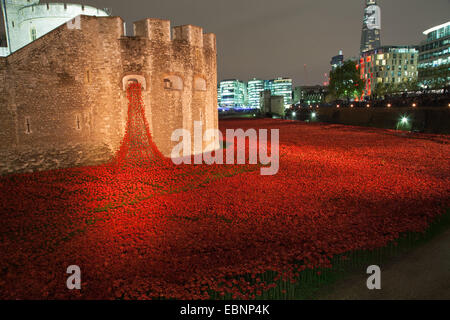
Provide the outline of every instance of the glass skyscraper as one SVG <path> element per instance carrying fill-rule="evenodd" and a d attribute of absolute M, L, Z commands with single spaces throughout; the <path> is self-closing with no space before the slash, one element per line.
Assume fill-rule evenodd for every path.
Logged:
<path fill-rule="evenodd" d="M 340 50 L 338 55 L 334 56 L 331 61 L 330 63 L 332 67 L 332 71 L 333 70 L 338 67 L 342 66 L 344 62 L 344 57 L 343 52 L 344 51 Z"/>
<path fill-rule="evenodd" d="M 219 99 L 219 108 L 226 109 L 242 109 L 247 108 L 248 103 L 247 98 L 247 87 L 245 83 L 239 80 L 235 79 L 231 79 L 229 80 L 225 80 L 220 82 L 218 95 Z"/>
<path fill-rule="evenodd" d="M 377 4 L 377 0 L 366 0 L 366 6 L 364 10 L 364 16 L 362 32 L 360 49 L 361 53 L 371 50 L 375 49 L 381 46 L 381 9 Z"/>
<path fill-rule="evenodd" d="M 289 108 L 292 104 L 292 89 L 293 91 L 292 83 L 292 79 L 282 78 L 278 78 L 273 80 L 269 80 L 265 82 L 265 89 L 266 89 L 270 90 L 272 95 L 277 96 L 283 96 L 284 100 L 285 108 Z"/>
<path fill-rule="evenodd" d="M 252 109 L 260 109 L 261 107 L 261 92 L 263 92 L 265 88 L 264 80 L 255 79 L 251 79 L 253 80 L 248 81 L 247 85 L 248 97 L 248 107 Z"/>
<path fill-rule="evenodd" d="M 420 53 L 419 58 L 419 81 L 426 86 L 433 86 L 434 83 L 439 86 L 443 86 L 446 84 L 450 83 L 450 21 L 427 30 L 424 33 L 428 38 L 420 44 L 419 49 Z"/>
<path fill-rule="evenodd" d="M 293 104 L 292 93 L 292 79 L 280 78 L 270 80 L 253 79 L 245 83 L 236 79 L 222 80 L 218 87 L 218 105 L 220 109 L 261 109 L 261 93 L 266 90 L 270 90 L 272 96 L 282 96 L 283 98 L 285 108 L 289 108 Z"/>

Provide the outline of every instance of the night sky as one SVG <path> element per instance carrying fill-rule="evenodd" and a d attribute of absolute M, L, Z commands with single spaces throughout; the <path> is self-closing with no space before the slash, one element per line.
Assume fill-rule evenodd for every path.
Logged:
<path fill-rule="evenodd" d="M 88 4 L 101 8 L 112 8 L 113 14 L 120 16 L 129 23 L 147 17 L 161 18 L 171 20 L 174 25 L 191 24 L 203 27 L 206 32 L 216 33 L 218 44 L 218 79 L 235 78 L 246 80 L 254 77 L 269 79 L 280 76 L 291 77 L 295 85 L 312 84 L 321 84 L 324 80 L 324 74 L 329 71 L 331 57 L 343 49 L 346 58 L 358 55 L 361 33 L 364 0 L 179 0 L 81 0 L 65 1 L 43 1 L 44 2 L 63 2 Z M 427 29 L 450 20 L 450 0 L 378 0 L 382 13 L 382 45 L 408 45 L 417 44 L 424 39 L 422 32 Z M 307 75 L 304 70 L 304 64 L 307 64 Z"/>

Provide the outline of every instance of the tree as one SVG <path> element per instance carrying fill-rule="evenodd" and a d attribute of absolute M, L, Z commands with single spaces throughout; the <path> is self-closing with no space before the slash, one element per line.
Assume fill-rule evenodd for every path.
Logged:
<path fill-rule="evenodd" d="M 405 85 L 405 87 L 408 91 L 413 92 L 419 91 L 420 89 L 419 81 L 416 79 L 411 79 L 413 80 L 408 80 Z"/>
<path fill-rule="evenodd" d="M 365 84 L 365 81 L 361 78 L 355 61 L 347 60 L 349 61 L 345 61 L 343 65 L 338 67 L 331 71 L 330 75 L 330 79 L 329 90 L 330 94 L 338 99 L 345 99 L 349 102 L 351 98 L 358 98 L 362 96 Z"/>
<path fill-rule="evenodd" d="M 390 91 L 392 87 L 385 83 L 377 83 L 373 92 L 373 96 L 376 98 L 384 98 Z"/>

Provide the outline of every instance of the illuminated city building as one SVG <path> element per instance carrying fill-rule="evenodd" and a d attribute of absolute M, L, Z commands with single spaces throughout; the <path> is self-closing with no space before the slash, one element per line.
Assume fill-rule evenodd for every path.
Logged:
<path fill-rule="evenodd" d="M 344 62 L 344 57 L 343 52 L 344 51 L 340 50 L 338 55 L 334 56 L 331 61 L 330 63 L 332 67 L 332 71 L 333 70 L 338 67 L 342 66 Z"/>
<path fill-rule="evenodd" d="M 253 79 L 245 83 L 236 79 L 225 80 L 221 81 L 218 90 L 218 104 L 220 109 L 261 109 L 261 96 L 266 90 L 270 91 L 272 96 L 282 96 L 283 98 L 285 108 L 289 108 L 292 104 L 292 79 L 280 78 L 270 80 Z"/>
<path fill-rule="evenodd" d="M 325 98 L 328 93 L 328 88 L 325 86 L 318 85 L 314 86 L 301 86 L 295 87 L 294 92 L 294 103 L 299 103 L 303 105 L 314 105 L 322 103 L 325 101 Z"/>
<path fill-rule="evenodd" d="M 375 49 L 381 46 L 381 9 L 377 4 L 377 0 L 366 0 L 366 6 L 364 10 L 364 16 L 362 32 L 360 49 L 361 53 L 371 50 Z"/>
<path fill-rule="evenodd" d="M 248 107 L 252 109 L 260 109 L 261 107 L 261 98 L 260 100 L 261 94 L 265 88 L 265 84 L 264 80 L 255 79 L 251 79 L 253 80 L 248 81 L 247 85 L 248 97 L 248 103 L 249 103 Z"/>
<path fill-rule="evenodd" d="M 226 109 L 244 109 L 248 107 L 247 94 L 247 87 L 245 83 L 239 80 L 235 79 L 228 80 L 224 80 L 220 82 L 218 95 L 220 100 L 219 108 Z"/>
<path fill-rule="evenodd" d="M 365 52 L 362 54 L 358 65 L 362 79 L 365 79 L 366 83 L 364 94 L 366 96 L 371 96 L 378 83 L 391 84 L 398 84 L 402 82 L 417 80 L 418 74 L 418 57 L 419 53 L 416 47 L 412 46 L 386 46 Z"/>
<path fill-rule="evenodd" d="M 437 81 L 439 83 L 446 84 L 450 83 L 450 21 L 446 23 L 424 31 L 424 35 L 428 38 L 420 44 L 419 49 L 420 52 L 419 57 L 419 80 L 423 85 L 427 86 Z"/>
<path fill-rule="evenodd" d="M 292 104 L 292 79 L 284 78 L 276 78 L 278 79 L 268 80 L 265 83 L 265 89 L 271 91 L 272 95 L 277 96 L 283 96 L 284 98 L 284 102 L 285 108 L 289 108 Z"/>

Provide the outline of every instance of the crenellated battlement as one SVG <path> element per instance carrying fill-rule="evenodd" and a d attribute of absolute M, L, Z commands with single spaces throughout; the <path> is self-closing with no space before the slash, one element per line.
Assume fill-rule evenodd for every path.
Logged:
<path fill-rule="evenodd" d="M 203 47 L 206 49 L 213 50 L 211 51 L 216 51 L 216 35 L 213 33 L 205 33 L 207 34 L 203 34 Z"/>
<path fill-rule="evenodd" d="M 195 26 L 191 25 L 184 25 L 182 26 L 177 26 L 173 28 L 173 40 L 176 41 L 183 41 L 193 46 L 202 47 L 203 47 L 203 29 L 200 27 Z"/>
<path fill-rule="evenodd" d="M 171 26 L 170 21 L 166 20 L 156 19 L 144 19 L 134 23 L 134 32 L 135 36 L 141 37 L 149 39 L 153 41 L 170 42 L 171 40 L 171 34 L 170 30 Z"/>
<path fill-rule="evenodd" d="M 206 48 L 215 51 L 216 49 L 216 39 L 215 35 L 211 33 L 203 34 L 203 28 L 192 25 L 174 26 L 171 33 L 171 25 L 170 21 L 166 20 L 147 18 L 134 23 L 134 35 L 138 37 L 146 38 L 152 41 L 169 42 L 171 41 L 176 42 L 184 42 L 189 45 L 202 48 Z"/>

